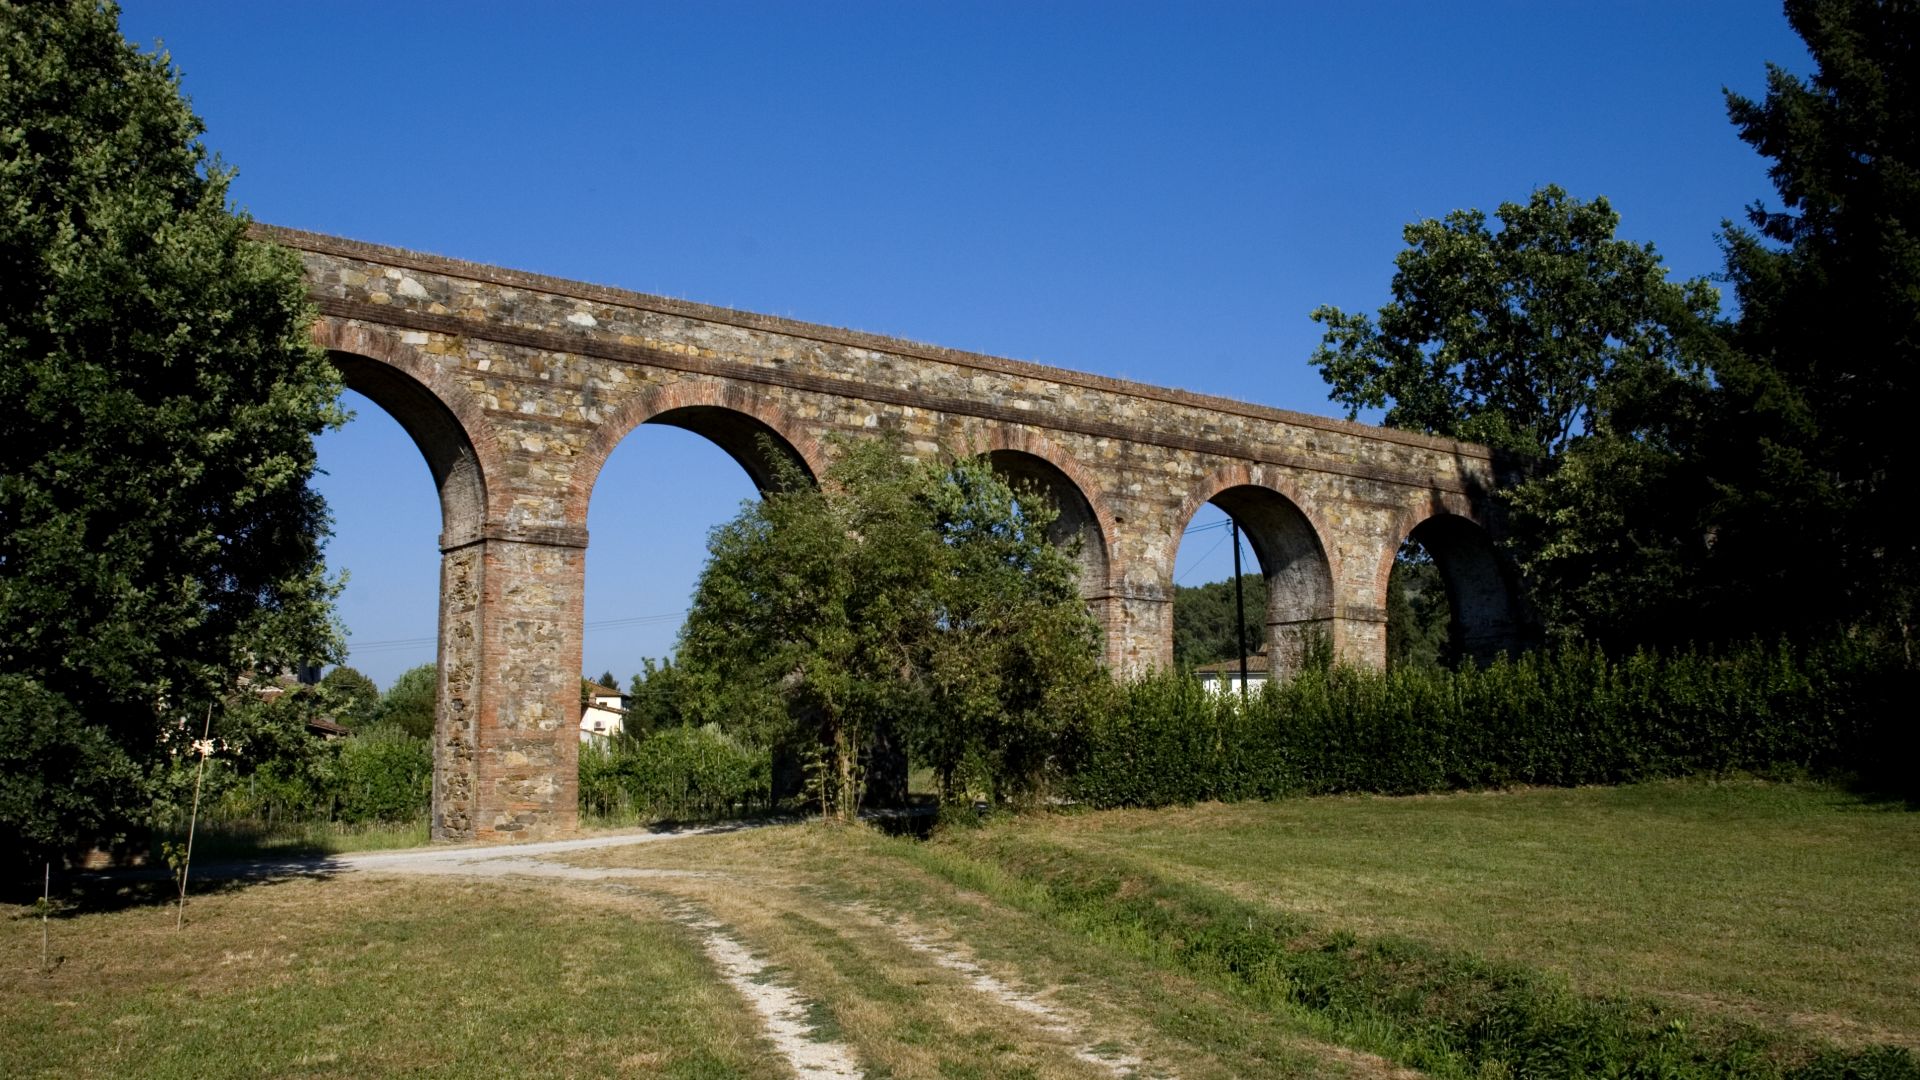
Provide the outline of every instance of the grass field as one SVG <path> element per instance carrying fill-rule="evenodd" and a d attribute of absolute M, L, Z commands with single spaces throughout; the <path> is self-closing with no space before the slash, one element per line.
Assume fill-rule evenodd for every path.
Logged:
<path fill-rule="evenodd" d="M 789 1076 L 780 1041 L 746 1001 L 775 988 L 786 994 L 801 1041 L 840 1050 L 871 1078 L 1466 1076 L 1547 1075 L 1513 1039 L 1594 1038 L 1602 1054 L 1641 1053 L 1643 1076 L 1720 1053 L 1721 1075 L 1780 1075 L 1829 1047 L 1920 1043 L 1920 935 L 1911 912 L 1920 878 L 1920 815 L 1812 785 L 1692 782 L 1605 789 L 1298 802 L 1020 818 L 923 842 L 820 826 L 774 827 L 573 855 L 571 864 L 624 876 L 569 882 L 352 876 L 239 887 L 194 901 L 179 934 L 170 908 L 140 905 L 52 920 L 53 970 L 40 970 L 40 922 L 16 908 L 0 927 L 0 1075 L 14 1076 Z M 1480 1027 L 1444 1026 L 1489 1004 L 1538 1017 L 1490 1042 Z M 719 942 L 735 947 L 751 976 L 728 983 Z M 1283 954 L 1312 961 L 1282 977 L 1266 961 Z M 1910 1059 L 1884 1058 L 1880 1077 L 1909 1076 Z"/>
<path fill-rule="evenodd" d="M 1613 788 L 1549 789 L 1400 798 L 1333 798 L 1090 815 L 1054 821 L 1047 838 L 1076 849 L 1123 855 L 1151 868 L 1365 935 L 1394 934 L 1564 973 L 1582 990 L 1649 995 L 1771 1025 L 1792 1025 L 1844 1042 L 1897 1042 L 1920 1049 L 1920 813 L 1815 785 L 1687 781 Z"/>

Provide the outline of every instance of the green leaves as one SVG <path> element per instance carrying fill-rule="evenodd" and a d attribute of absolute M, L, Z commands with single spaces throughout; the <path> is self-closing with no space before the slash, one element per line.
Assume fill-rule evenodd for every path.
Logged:
<path fill-rule="evenodd" d="M 908 462 L 894 440 L 837 443 L 838 455 L 817 490 L 803 481 L 783 483 L 710 536 L 710 555 L 681 638 L 679 680 L 698 682 L 725 704 L 717 712 L 737 731 L 746 718 L 777 716 L 782 721 L 760 738 L 826 753 L 818 790 L 823 813 L 849 817 L 859 805 L 869 756 L 904 739 L 957 797 L 966 772 L 977 789 L 996 796 L 1029 793 L 1055 769 L 1063 734 L 1093 686 L 1106 683 L 1098 665 L 1098 634 L 1078 593 L 1074 557 L 1046 540 L 1055 512 L 1036 494 L 1014 492 L 980 459 L 941 464 Z"/>
<path fill-rule="evenodd" d="M 1742 139 L 1767 158 L 1781 208 L 1753 204 L 1746 216 L 1759 235 L 1729 225 L 1724 238 L 1729 276 L 1742 309 L 1731 338 L 1737 350 L 1722 368 L 1715 474 L 1722 485 L 1718 557 L 1735 574 L 1761 581 L 1793 606 L 1802 625 L 1869 625 L 1903 640 L 1910 635 L 1920 576 L 1920 540 L 1905 523 L 1920 487 L 1910 463 L 1909 416 L 1920 378 L 1920 60 L 1920 12 L 1911 5 L 1853 0 L 1794 0 L 1786 5 L 1788 19 L 1806 42 L 1815 70 L 1807 81 L 1769 65 L 1764 99 L 1727 94 L 1728 113 Z"/>
<path fill-rule="evenodd" d="M 1397 257 L 1392 300 L 1373 319 L 1324 306 L 1311 316 L 1328 328 L 1310 362 L 1321 368 L 1332 398 L 1351 409 L 1387 407 L 1386 424 L 1459 438 L 1542 458 L 1559 454 L 1580 433 L 1598 430 L 1605 422 L 1607 384 L 1648 366 L 1698 372 L 1682 348 L 1690 334 L 1714 316 L 1718 296 L 1703 281 L 1670 284 L 1654 248 L 1615 239 L 1618 216 L 1604 197 L 1584 204 L 1554 185 L 1535 191 L 1526 204 L 1502 203 L 1496 232 L 1478 210 L 1462 210 L 1407 226 L 1407 249 Z"/>
<path fill-rule="evenodd" d="M 295 257 L 245 239 L 245 222 L 226 207 L 228 172 L 209 156 L 165 57 L 146 56 L 120 38 L 112 8 L 80 2 L 0 6 L 0 279 L 0 595 L 0 671 L 27 675 L 67 702 L 130 761 L 151 767 L 165 710 L 208 699 L 248 666 L 270 671 L 331 656 L 339 648 L 320 556 L 326 509 L 309 487 L 315 434 L 337 421 L 338 378 L 309 337 L 312 315 Z M 81 785 L 77 774 L 47 783 Z"/>

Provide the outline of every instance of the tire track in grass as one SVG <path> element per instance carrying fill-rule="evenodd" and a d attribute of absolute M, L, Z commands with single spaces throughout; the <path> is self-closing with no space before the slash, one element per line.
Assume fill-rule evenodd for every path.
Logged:
<path fill-rule="evenodd" d="M 880 913 L 860 903 L 842 906 L 871 924 L 877 924 L 911 949 L 940 967 L 960 975 L 974 991 L 1029 1017 L 1038 1029 L 1067 1045 L 1075 1058 L 1125 1080 L 1142 1080 L 1147 1077 L 1175 1080 L 1174 1072 L 1151 1068 L 1146 1060 L 1120 1040 L 1087 1030 L 1090 1025 L 1037 994 L 1019 989 L 989 972 L 965 947 L 948 938 L 933 935 L 894 913 Z"/>
<path fill-rule="evenodd" d="M 795 990 L 774 978 L 772 966 L 756 957 L 718 921 L 684 905 L 672 911 L 672 917 L 699 935 L 700 944 L 723 978 L 758 1013 L 766 1037 L 802 1080 L 861 1080 L 864 1076 L 849 1046 L 821 1036 L 809 1019 L 813 1006 Z"/>

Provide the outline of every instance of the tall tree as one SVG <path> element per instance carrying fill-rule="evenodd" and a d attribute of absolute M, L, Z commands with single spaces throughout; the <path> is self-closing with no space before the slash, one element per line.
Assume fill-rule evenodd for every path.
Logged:
<path fill-rule="evenodd" d="M 1747 213 L 1751 230 L 1729 226 L 1725 238 L 1728 272 L 1741 308 L 1732 339 L 1739 352 L 1717 372 L 1722 388 L 1710 452 L 1720 501 L 1714 549 L 1727 594 L 1762 598 L 1751 617 L 1813 629 L 1873 621 L 1908 639 L 1920 586 L 1920 539 L 1906 521 L 1920 491 L 1908 427 L 1920 375 L 1920 6 L 1894 0 L 1789 0 L 1785 14 L 1810 51 L 1815 69 L 1807 80 L 1769 64 L 1766 91 L 1759 100 L 1728 92 L 1728 112 L 1742 139 L 1768 158 L 1779 206 L 1755 203 Z"/>
<path fill-rule="evenodd" d="M 679 643 L 677 677 L 732 730 L 745 729 L 763 743 L 781 740 L 814 760 L 822 813 L 846 819 L 861 805 L 866 766 L 881 748 L 906 743 L 942 776 L 949 795 L 981 789 L 998 798 L 1032 793 L 1055 767 L 1066 732 L 1100 687 L 1097 631 L 1078 593 L 1074 560 L 1045 540 L 1053 512 L 1037 496 L 1016 494 L 978 459 L 945 466 L 907 463 L 892 439 L 845 443 L 816 489 L 797 473 L 710 536 L 710 553 Z"/>
<path fill-rule="evenodd" d="M 918 668 L 918 647 L 931 630 L 936 538 L 931 510 L 918 496 L 916 475 L 902 466 L 897 446 L 878 440 L 844 446 L 818 489 L 797 475 L 783 474 L 775 489 L 710 534 L 708 563 L 699 580 L 676 655 L 687 667 L 726 671 L 728 692 L 747 699 L 734 711 L 743 716 L 784 718 L 811 763 L 822 816 L 850 821 L 861 804 L 870 752 L 916 701 L 909 680 Z"/>
<path fill-rule="evenodd" d="M 1312 315 L 1328 328 L 1312 360 L 1352 416 L 1361 408 L 1385 407 L 1388 425 L 1481 442 L 1519 456 L 1525 468 L 1500 494 L 1509 508 L 1507 548 L 1525 571 L 1541 616 L 1559 633 L 1619 641 L 1675 628 L 1674 566 L 1696 561 L 1703 535 L 1704 480 L 1688 463 L 1704 396 L 1710 388 L 1718 294 L 1703 280 L 1671 282 L 1654 247 L 1615 238 L 1619 217 L 1603 197 L 1584 203 L 1551 185 L 1534 192 L 1526 204 L 1502 203 L 1496 232 L 1479 211 L 1460 211 L 1407 226 L 1408 249 L 1397 257 L 1391 300 L 1374 319 L 1323 306 Z"/>
<path fill-rule="evenodd" d="M 1038 491 L 1011 488 L 983 458 L 967 458 L 928 475 L 925 499 L 932 505 L 939 542 L 933 632 L 927 646 L 927 705 L 908 714 L 918 721 L 907 734 L 918 759 L 935 769 L 945 799 L 970 799 L 976 792 L 996 801 L 1032 796 L 1059 772 L 1062 743 L 1108 680 L 1101 671 L 1099 630 L 1079 592 L 1077 553 L 1055 545 L 1047 537 L 1058 511 Z"/>
<path fill-rule="evenodd" d="M 1615 238 L 1619 217 L 1604 197 L 1583 203 L 1551 184 L 1534 192 L 1526 204 L 1501 203 L 1495 232 L 1479 210 L 1461 210 L 1406 226 L 1408 249 L 1396 257 L 1391 300 L 1372 318 L 1323 305 L 1311 317 L 1328 327 L 1311 360 L 1332 388 L 1329 395 L 1355 416 L 1361 408 L 1385 408 L 1387 425 L 1474 441 L 1540 459 L 1551 459 L 1600 424 L 1612 385 L 1653 373 L 1698 371 L 1682 347 L 1717 311 L 1717 294 L 1703 279 L 1673 284 L 1654 248 Z"/>
<path fill-rule="evenodd" d="M 376 683 L 371 678 L 351 667 L 342 665 L 334 668 L 318 684 L 325 693 L 336 720 L 349 727 L 360 727 L 373 721 L 377 715 L 381 696 Z"/>
<path fill-rule="evenodd" d="M 313 435 L 339 421 L 337 376 L 308 337 L 313 315 L 293 256 L 245 238 L 246 223 L 226 202 L 231 173 L 208 153 L 167 58 L 142 53 L 119 36 L 115 7 L 90 0 L 21 3 L 0 2 L 0 319 L 0 671 L 69 705 L 73 720 L 44 709 L 2 709 L 0 834 L 44 850 L 94 842 L 123 829 L 144 810 L 141 784 L 95 785 L 86 777 L 144 775 L 163 752 L 162 733 L 181 731 L 237 672 L 328 659 L 338 648 L 320 554 L 326 510 L 307 482 L 314 465 Z M 29 778 L 14 773 L 22 745 L 48 764 Z"/>
<path fill-rule="evenodd" d="M 399 728 L 416 738 L 431 738 L 434 728 L 438 686 L 438 670 L 436 664 L 423 664 L 402 672 L 381 699 L 376 715 L 376 723 Z"/>

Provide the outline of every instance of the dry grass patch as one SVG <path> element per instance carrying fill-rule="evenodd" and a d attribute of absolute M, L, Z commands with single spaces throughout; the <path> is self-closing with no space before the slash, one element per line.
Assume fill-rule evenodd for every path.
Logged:
<path fill-rule="evenodd" d="M 52 933 L 61 961 L 50 974 L 39 972 L 39 925 L 14 913 L 0 927 L 0 1024 L 8 1031 L 3 1072 L 10 1076 L 82 1077 L 632 1075 L 702 1078 L 783 1076 L 757 1031 L 681 929 L 632 908 L 619 917 L 573 903 L 562 889 L 433 879 L 384 880 L 350 877 L 251 886 L 193 900 L 185 932 L 174 932 L 172 911 L 153 906 L 56 920 Z"/>

